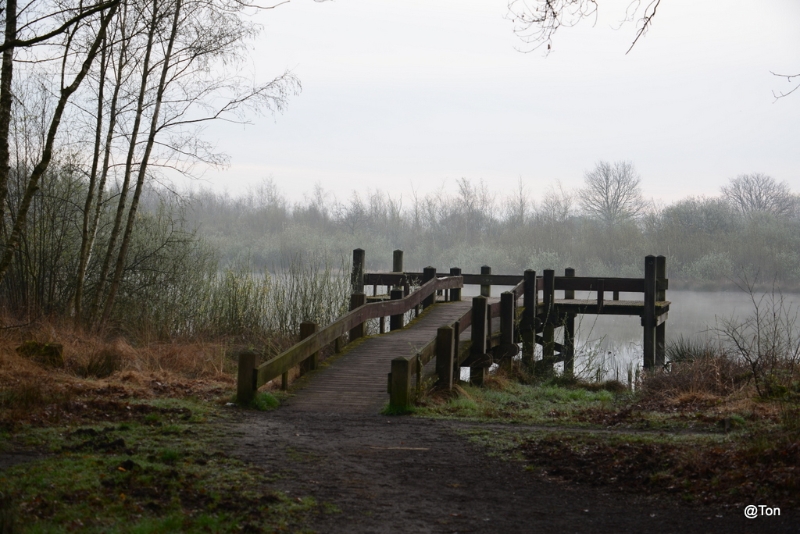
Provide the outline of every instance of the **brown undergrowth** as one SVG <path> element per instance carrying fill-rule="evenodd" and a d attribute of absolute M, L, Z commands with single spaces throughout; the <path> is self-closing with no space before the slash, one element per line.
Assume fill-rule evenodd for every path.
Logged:
<path fill-rule="evenodd" d="M 0 427 L 10 428 L 18 423 L 51 424 L 114 419 L 113 412 L 126 409 L 128 400 L 170 397 L 222 402 L 229 401 L 235 389 L 236 352 L 239 347 L 258 346 L 268 356 L 279 352 L 292 344 L 294 340 L 277 337 L 267 340 L 249 340 L 227 339 L 179 341 L 172 343 L 157 342 L 137 345 L 119 337 L 109 338 L 55 322 L 42 322 L 21 328 L 0 329 Z M 41 362 L 18 348 L 25 346 L 60 347 L 62 358 L 57 362 Z"/>

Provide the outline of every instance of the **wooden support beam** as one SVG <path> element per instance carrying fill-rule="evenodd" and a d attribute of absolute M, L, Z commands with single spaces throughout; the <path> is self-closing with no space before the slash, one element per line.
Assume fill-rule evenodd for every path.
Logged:
<path fill-rule="evenodd" d="M 393 331 L 401 329 L 404 327 L 404 314 L 403 313 L 390 316 L 390 331 Z M 403 298 L 403 290 L 399 289 L 393 289 L 391 292 L 391 300 L 398 300 Z"/>
<path fill-rule="evenodd" d="M 535 339 L 534 341 L 536 312 L 538 305 L 538 293 L 537 286 L 536 271 L 527 269 L 524 273 L 523 304 L 524 308 L 520 324 L 521 336 L 523 342 L 522 355 L 522 359 L 523 365 L 529 368 L 532 365 L 535 346 Z"/>
<path fill-rule="evenodd" d="M 242 350 L 238 355 L 237 392 L 237 403 L 244 406 L 250 404 L 255 397 L 256 389 L 256 374 L 255 370 L 257 354 L 251 350 Z"/>
<path fill-rule="evenodd" d="M 309 356 L 306 360 L 301 363 L 300 368 L 300 375 L 304 374 L 310 371 L 316 370 L 318 366 L 318 359 L 319 351 L 316 351 Z M 312 335 L 318 331 L 318 326 L 315 322 L 305 321 L 300 324 L 300 334 L 299 339 L 300 341 Z"/>
<path fill-rule="evenodd" d="M 515 340 L 514 329 L 515 316 L 514 311 L 515 305 L 514 293 L 506 291 L 501 294 L 501 303 L 500 320 L 501 324 L 500 328 L 501 334 L 501 343 L 505 345 L 513 345 Z"/>
<path fill-rule="evenodd" d="M 462 293 L 461 288 L 452 288 L 450 291 L 450 301 L 461 301 L 461 295 Z M 461 276 L 462 272 L 462 268 L 454 267 L 450 269 L 450 276 Z"/>
<path fill-rule="evenodd" d="M 358 292 L 351 295 L 350 306 L 350 312 L 366 304 L 366 295 L 362 292 Z M 354 326 L 349 332 L 349 340 L 351 342 L 364 336 L 365 329 L 363 321 Z"/>
<path fill-rule="evenodd" d="M 437 329 L 436 348 L 436 361 L 435 366 L 438 377 L 438 386 L 451 390 L 453 385 L 454 359 L 454 329 L 449 326 L 444 326 Z"/>
<path fill-rule="evenodd" d="M 657 276 L 656 257 L 652 255 L 645 256 L 644 299 L 644 303 L 642 315 L 643 335 L 643 365 L 645 370 L 653 370 L 655 366 L 655 347 L 656 349 L 655 320 L 656 284 Z"/>
<path fill-rule="evenodd" d="M 488 299 L 484 296 L 473 297 L 471 328 L 471 356 L 476 357 L 483 356 L 487 351 Z M 482 366 L 470 366 L 470 382 L 479 386 L 483 385 L 484 379 L 486 375 L 486 367 Z"/>
<path fill-rule="evenodd" d="M 364 290 L 365 254 L 365 250 L 359 248 L 353 250 L 353 257 L 351 277 L 351 292 L 354 293 L 363 292 Z"/>
<path fill-rule="evenodd" d="M 395 273 L 400 273 L 404 272 L 403 269 L 403 251 L 398 249 L 393 251 L 393 264 L 392 271 Z"/>
<path fill-rule="evenodd" d="M 656 323 L 655 344 L 655 364 L 656 368 L 662 368 L 665 364 L 665 353 L 666 319 L 667 314 L 662 314 L 657 319 Z M 662 255 L 656 256 L 656 283 L 657 287 L 655 300 L 658 302 L 666 301 L 666 258 Z"/>
<path fill-rule="evenodd" d="M 596 289 L 597 296 L 597 307 L 598 313 L 602 313 L 603 306 L 604 302 L 605 280 L 603 279 L 597 279 L 597 291 Z"/>
<path fill-rule="evenodd" d="M 431 266 L 424 268 L 422 282 L 423 284 L 435 278 L 436 278 L 436 268 Z M 422 302 L 424 310 L 431 306 L 435 303 L 436 296 L 435 292 Z"/>
<path fill-rule="evenodd" d="M 487 298 L 491 296 L 491 285 L 487 284 L 483 284 L 485 285 L 481 285 L 480 294 L 482 296 L 487 297 Z M 491 275 L 491 266 L 481 266 L 481 275 Z"/>
<path fill-rule="evenodd" d="M 414 361 L 417 359 L 413 357 L 397 357 L 392 360 L 390 378 L 391 382 L 390 393 L 390 409 L 400 412 L 408 410 L 413 402 L 412 373 L 415 369 Z"/>
<path fill-rule="evenodd" d="M 571 313 L 566 313 L 564 323 L 564 344 L 562 354 L 564 361 L 564 374 L 571 377 L 574 373 L 575 335 L 575 314 Z M 565 291 L 565 299 L 575 299 L 575 294 L 574 290 L 569 289 Z M 575 268 L 567 268 L 564 276 L 570 278 L 575 277 Z"/>

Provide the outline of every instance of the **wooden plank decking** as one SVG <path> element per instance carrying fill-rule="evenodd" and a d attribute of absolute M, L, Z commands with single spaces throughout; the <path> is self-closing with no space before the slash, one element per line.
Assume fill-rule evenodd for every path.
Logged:
<path fill-rule="evenodd" d="M 415 353 L 417 349 L 435 338 L 438 327 L 452 322 L 465 313 L 472 305 L 471 298 L 458 302 L 437 304 L 424 313 L 411 327 L 367 339 L 351 349 L 328 367 L 303 378 L 293 395 L 286 403 L 286 410 L 310 411 L 328 413 L 378 413 L 390 398 L 387 392 L 387 377 L 391 367 L 391 359 L 401 355 Z"/>

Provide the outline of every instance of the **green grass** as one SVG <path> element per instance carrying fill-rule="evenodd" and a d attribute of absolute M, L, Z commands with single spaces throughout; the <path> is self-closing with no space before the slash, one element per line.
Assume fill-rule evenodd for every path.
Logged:
<path fill-rule="evenodd" d="M 499 420 L 510 422 L 532 424 L 548 424 L 579 423 L 572 416 L 590 409 L 606 409 L 611 410 L 625 401 L 628 395 L 616 395 L 606 390 L 592 391 L 580 388 L 570 388 L 550 385 L 534 386 L 510 382 L 504 384 L 502 389 L 464 385 L 464 394 L 451 398 L 444 402 L 423 401 L 415 410 L 416 415 L 430 417 L 464 418 L 474 420 Z"/>
<path fill-rule="evenodd" d="M 220 532 L 298 530 L 310 515 L 328 510 L 309 498 L 293 499 L 271 489 L 269 476 L 261 469 L 225 454 L 223 431 L 208 422 L 226 417 L 225 412 L 205 404 L 179 400 L 159 400 L 150 406 L 162 410 L 120 422 L 91 425 L 38 428 L 23 426 L 9 436 L 17 446 L 35 447 L 43 453 L 40 460 L 14 466 L 0 473 L 0 493 L 5 497 L 5 514 L 16 518 L 16 532 L 49 533 L 76 531 L 98 533 Z"/>

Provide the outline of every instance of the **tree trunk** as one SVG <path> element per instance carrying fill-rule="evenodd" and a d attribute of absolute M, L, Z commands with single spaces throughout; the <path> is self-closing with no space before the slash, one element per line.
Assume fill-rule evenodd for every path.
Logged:
<path fill-rule="evenodd" d="M 10 46 L 2 52 L 2 66 L 0 70 L 0 221 L 4 221 L 5 211 L 5 202 L 8 190 L 8 182 L 10 170 L 9 137 L 9 132 L 12 104 L 12 87 L 14 47 Z M 16 39 L 17 27 L 17 0 L 6 0 L 5 15 L 6 19 L 5 32 L 5 44 L 11 43 Z"/>
<path fill-rule="evenodd" d="M 182 4 L 182 0 L 176 0 L 168 45 L 164 55 L 161 73 L 156 98 L 154 110 L 151 119 L 149 134 L 145 150 L 138 173 L 136 186 L 129 211 L 124 234 L 117 259 L 114 274 L 102 315 L 101 325 L 107 321 L 112 311 L 115 298 L 121 282 L 126 257 L 135 223 L 136 212 L 145 180 L 149 158 L 151 154 L 158 128 L 159 114 L 167 83 L 167 76 L 171 65 L 170 62 L 179 25 Z"/>
<path fill-rule="evenodd" d="M 134 155 L 142 118 L 150 71 L 150 62 L 158 20 L 158 0 L 154 0 L 152 17 L 148 31 L 148 39 L 145 54 L 134 122 L 130 138 L 129 147 L 126 159 L 123 182 L 114 222 L 95 293 L 90 310 L 89 323 L 94 324 L 100 308 L 104 287 L 108 277 L 117 241 L 122 228 L 122 224 L 132 172 Z M 107 316 L 104 311 L 100 324 L 104 323 Z"/>
<path fill-rule="evenodd" d="M 44 149 L 40 160 L 31 173 L 24 195 L 15 219 L 11 233 L 6 240 L 2 258 L 0 258 L 0 283 L 5 276 L 20 242 L 26 222 L 27 213 L 38 187 L 39 181 L 47 170 L 52 156 L 53 146 L 63 113 L 69 98 L 77 89 L 85 77 L 96 56 L 110 20 L 115 14 L 118 4 L 114 4 L 101 20 L 101 25 L 96 37 L 89 50 L 80 70 L 70 86 L 62 87 L 57 105 L 46 136 Z M 69 52 L 65 49 L 65 54 Z"/>

